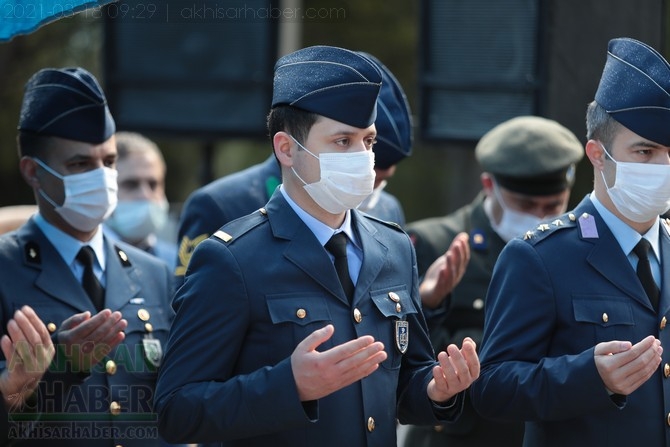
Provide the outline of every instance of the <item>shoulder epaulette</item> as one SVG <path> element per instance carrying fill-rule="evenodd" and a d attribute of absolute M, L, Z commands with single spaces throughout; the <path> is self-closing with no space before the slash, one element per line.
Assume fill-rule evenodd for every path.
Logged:
<path fill-rule="evenodd" d="M 573 228 L 577 226 L 577 218 L 574 213 L 570 213 L 557 217 L 549 221 L 542 222 L 536 227 L 527 231 L 523 236 L 524 240 L 532 244 L 535 244 L 546 238 L 557 231 L 564 229 Z"/>
<path fill-rule="evenodd" d="M 384 224 L 384 225 L 402 232 L 404 231 L 403 229 L 398 223 L 384 220 L 363 212 L 359 214 L 371 220 Z"/>
<path fill-rule="evenodd" d="M 259 210 L 247 216 L 232 221 L 214 233 L 212 236 L 226 243 L 231 243 L 262 223 L 267 222 L 267 212 L 265 208 L 260 208 Z"/>

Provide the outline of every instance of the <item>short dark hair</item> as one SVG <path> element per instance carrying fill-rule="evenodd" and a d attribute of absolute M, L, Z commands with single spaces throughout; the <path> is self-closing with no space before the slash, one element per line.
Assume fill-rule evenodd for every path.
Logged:
<path fill-rule="evenodd" d="M 592 101 L 587 108 L 586 119 L 587 139 L 599 140 L 607 147 L 611 146 L 615 136 L 620 130 L 622 125 L 608 114 L 604 108 L 595 101 Z"/>
<path fill-rule="evenodd" d="M 280 105 L 271 109 L 267 119 L 267 127 L 269 132 L 270 140 L 278 132 L 283 131 L 290 134 L 300 142 L 304 142 L 308 135 L 311 128 L 318 119 L 320 115 L 290 106 L 286 105 Z"/>
<path fill-rule="evenodd" d="M 155 142 L 141 134 L 136 132 L 122 131 L 115 132 L 115 137 L 117 152 L 117 163 L 124 160 L 133 154 L 146 154 L 144 153 L 154 154 L 157 158 L 164 172 L 166 171 L 166 163 L 163 155 L 159 147 Z"/>
<path fill-rule="evenodd" d="M 22 130 L 18 132 L 17 141 L 17 145 L 19 158 L 25 156 L 43 158 L 44 153 L 48 153 L 54 142 L 54 137 L 39 135 L 29 131 L 24 131 Z"/>

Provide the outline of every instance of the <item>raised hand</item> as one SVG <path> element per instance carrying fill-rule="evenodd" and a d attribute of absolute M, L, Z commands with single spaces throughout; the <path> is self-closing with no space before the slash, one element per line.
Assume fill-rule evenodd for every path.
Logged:
<path fill-rule="evenodd" d="M 464 274 L 470 258 L 469 237 L 467 233 L 461 232 L 455 237 L 447 251 L 433 262 L 426 272 L 419 289 L 421 298 L 423 305 L 432 308 L 439 306 L 445 298 L 461 280 Z"/>
<path fill-rule="evenodd" d="M 7 332 L 0 340 L 0 346 L 6 360 L 6 367 L 0 375 L 0 390 L 9 409 L 19 409 L 26 399 L 35 390 L 53 358 L 55 350 L 48 332 L 44 324 L 30 306 L 24 306 L 16 311 L 13 317 L 7 324 Z"/>
<path fill-rule="evenodd" d="M 480 365 L 476 350 L 476 345 L 474 341 L 467 336 L 463 342 L 462 348 L 460 350 L 456 344 L 450 344 L 445 351 L 441 351 L 438 355 L 439 365 L 433 368 L 433 378 L 428 385 L 428 395 L 431 400 L 438 403 L 447 401 L 460 392 L 466 389 L 479 377 Z"/>
<path fill-rule="evenodd" d="M 636 344 L 626 341 L 613 341 L 600 343 L 595 346 L 594 358 L 597 369 L 607 389 L 614 394 L 629 395 L 643 384 L 654 374 L 660 363 L 663 350 L 660 341 L 652 336 L 648 336 Z"/>
<path fill-rule="evenodd" d="M 60 347 L 71 363 L 72 372 L 87 372 L 106 356 L 110 351 L 124 340 L 125 336 L 124 331 L 127 326 L 127 322 L 118 311 L 114 312 L 108 309 L 104 309 L 92 317 L 89 311 L 73 315 L 63 322 L 57 337 Z"/>
<path fill-rule="evenodd" d="M 299 396 L 301 401 L 317 400 L 349 385 L 367 376 L 376 370 L 380 362 L 384 361 L 387 357 L 383 344 L 375 341 L 372 336 L 363 336 L 332 348 L 323 352 L 316 351 L 317 347 L 331 338 L 334 332 L 334 325 L 328 325 L 323 328 L 315 331 L 304 339 L 296 348 L 291 356 L 291 365 Z"/>

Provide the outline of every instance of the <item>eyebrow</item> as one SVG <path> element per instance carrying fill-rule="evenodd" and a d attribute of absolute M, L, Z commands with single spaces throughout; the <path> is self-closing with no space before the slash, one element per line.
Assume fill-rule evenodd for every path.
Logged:
<path fill-rule="evenodd" d="M 86 154 L 76 154 L 64 160 L 65 163 L 76 162 L 87 162 L 92 160 L 97 157 Z M 103 156 L 101 159 L 106 160 L 110 158 L 118 159 L 117 153 L 111 153 Z"/>
<path fill-rule="evenodd" d="M 93 157 L 89 155 L 80 154 L 76 154 L 66 159 L 65 162 L 82 161 L 88 161 L 95 157 Z"/>
<path fill-rule="evenodd" d="M 348 136 L 357 135 L 362 131 L 358 130 L 346 130 L 342 129 L 344 130 L 336 130 L 329 135 L 332 137 L 334 137 L 342 135 L 343 136 Z M 375 136 L 376 138 L 377 132 L 373 131 L 372 131 L 365 133 L 364 137 L 365 136 Z"/>
<path fill-rule="evenodd" d="M 665 146 L 660 145 L 660 144 L 649 141 L 643 140 L 645 141 L 641 141 L 635 142 L 629 146 L 632 150 L 633 149 L 637 147 L 643 147 L 652 149 L 657 148 L 661 148 Z"/>

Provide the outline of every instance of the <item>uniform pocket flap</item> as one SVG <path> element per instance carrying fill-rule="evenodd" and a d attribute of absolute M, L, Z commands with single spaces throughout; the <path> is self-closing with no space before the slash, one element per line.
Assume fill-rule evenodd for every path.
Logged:
<path fill-rule="evenodd" d="M 312 294 L 278 294 L 276 295 L 267 295 L 266 300 L 271 320 L 275 324 L 288 322 L 304 326 L 317 321 L 332 321 L 325 296 Z"/>
<path fill-rule="evenodd" d="M 409 314 L 418 313 L 410 294 L 406 289 L 404 285 L 394 287 L 393 286 L 380 290 L 371 291 L 371 297 L 376 306 L 385 317 L 394 317 L 402 319 Z"/>
<path fill-rule="evenodd" d="M 630 326 L 634 325 L 633 310 L 629 298 L 606 296 L 574 296 L 573 300 L 574 316 L 576 321 L 601 325 L 603 327 L 615 325 L 621 325 Z"/>

